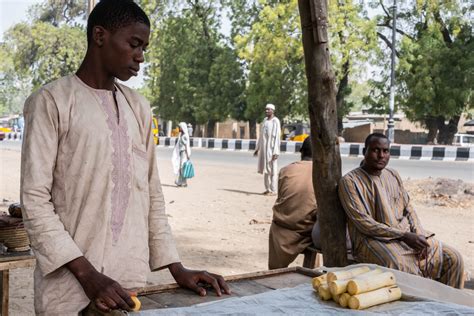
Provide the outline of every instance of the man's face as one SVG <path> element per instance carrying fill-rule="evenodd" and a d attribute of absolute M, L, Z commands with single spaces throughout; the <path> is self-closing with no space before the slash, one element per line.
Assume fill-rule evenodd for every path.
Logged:
<path fill-rule="evenodd" d="M 127 80 L 132 76 L 136 76 L 140 68 L 140 64 L 144 61 L 144 53 L 149 41 L 150 30 L 148 26 L 142 23 L 136 22 L 124 27 L 120 28 L 113 32 L 105 30 L 104 37 L 104 43 L 101 49 L 102 54 L 101 57 L 106 72 L 123 81 Z"/>
<path fill-rule="evenodd" d="M 273 115 L 274 111 L 270 108 L 266 108 L 265 111 L 265 112 L 266 117 L 271 117 Z"/>
<path fill-rule="evenodd" d="M 374 170 L 381 170 L 385 168 L 388 163 L 390 158 L 390 154 L 389 143 L 388 139 L 376 137 L 372 137 L 366 150 L 364 157 L 364 163 L 369 169 Z"/>

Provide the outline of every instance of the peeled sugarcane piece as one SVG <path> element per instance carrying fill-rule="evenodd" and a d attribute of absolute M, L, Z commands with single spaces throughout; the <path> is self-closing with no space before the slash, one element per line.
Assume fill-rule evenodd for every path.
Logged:
<path fill-rule="evenodd" d="M 326 301 L 331 299 L 332 297 L 332 296 L 327 285 L 322 285 L 318 288 L 318 292 L 321 299 Z"/>
<path fill-rule="evenodd" d="M 368 308 L 377 305 L 394 301 L 400 299 L 402 294 L 401 289 L 397 286 L 390 287 L 385 287 L 377 290 L 356 295 L 350 297 L 348 304 L 351 309 L 357 309 L 359 310 Z"/>
<path fill-rule="evenodd" d="M 338 280 L 330 282 L 328 284 L 330 290 L 332 295 L 342 294 L 343 293 L 347 291 L 347 285 L 350 280 L 351 279 L 346 279 L 342 280 Z M 355 277 L 355 279 L 372 277 L 383 272 L 381 269 L 375 269 L 368 272 L 359 275 Z"/>
<path fill-rule="evenodd" d="M 342 293 L 339 298 L 339 304 L 340 306 L 345 308 L 348 307 L 348 302 L 351 296 L 347 293 Z"/>
<path fill-rule="evenodd" d="M 333 301 L 337 303 L 338 305 L 339 303 L 340 296 L 339 294 L 335 295 L 332 294 L 332 297 Z"/>
<path fill-rule="evenodd" d="M 328 273 L 327 280 L 328 283 L 338 280 L 349 279 L 356 277 L 356 276 L 370 271 L 370 268 L 367 266 L 362 266 L 364 267 L 360 267 L 348 270 L 343 270 L 331 272 Z"/>
<path fill-rule="evenodd" d="M 347 291 L 350 295 L 354 295 L 371 291 L 381 288 L 393 285 L 396 283 L 395 275 L 391 272 L 385 272 L 368 278 L 356 278 L 348 282 L 347 287 Z"/>
<path fill-rule="evenodd" d="M 317 289 L 323 284 L 327 284 L 327 274 L 325 274 L 318 277 L 313 278 L 312 281 L 312 285 L 315 290 L 319 290 Z"/>
<path fill-rule="evenodd" d="M 132 295 L 131 298 L 132 300 L 135 304 L 134 309 L 133 307 L 132 311 L 139 311 L 141 307 L 141 303 L 139 299 L 136 296 Z"/>

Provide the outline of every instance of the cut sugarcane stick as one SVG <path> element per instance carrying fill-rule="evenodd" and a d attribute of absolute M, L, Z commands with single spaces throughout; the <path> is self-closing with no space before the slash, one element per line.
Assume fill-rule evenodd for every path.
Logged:
<path fill-rule="evenodd" d="M 362 266 L 364 267 L 353 268 L 355 269 L 336 271 L 328 273 L 327 279 L 328 283 L 333 281 L 346 279 L 350 279 L 356 277 L 356 276 L 370 271 L 370 268 L 366 266 Z"/>
<path fill-rule="evenodd" d="M 385 272 L 380 274 L 367 278 L 354 279 L 349 281 L 347 285 L 347 291 L 350 295 L 354 295 L 371 291 L 381 288 L 393 285 L 396 283 L 395 275 L 391 272 Z"/>
<path fill-rule="evenodd" d="M 339 304 L 340 306 L 345 308 L 348 307 L 348 302 L 351 296 L 347 293 L 342 293 L 339 298 Z"/>
<path fill-rule="evenodd" d="M 339 304 L 340 296 L 341 295 L 336 294 L 338 295 L 331 295 L 334 302 L 337 302 L 335 303 Z"/>
<path fill-rule="evenodd" d="M 348 282 L 352 279 L 346 279 L 342 280 L 338 280 L 330 282 L 328 284 L 330 290 L 332 295 L 342 294 L 343 293 L 347 291 L 347 286 Z M 359 275 L 355 277 L 355 279 L 364 278 L 368 278 L 374 276 L 383 272 L 381 269 L 375 269 L 368 272 Z"/>
<path fill-rule="evenodd" d="M 319 290 L 317 289 L 323 284 L 327 284 L 327 274 L 325 274 L 318 277 L 313 278 L 312 281 L 312 285 L 315 290 Z"/>
<path fill-rule="evenodd" d="M 318 292 L 321 299 L 326 301 L 331 299 L 332 297 L 332 296 L 327 285 L 322 285 L 318 288 Z"/>
<path fill-rule="evenodd" d="M 402 294 L 401 289 L 397 286 L 390 287 L 386 287 L 373 291 L 355 295 L 349 298 L 348 304 L 351 309 L 365 309 L 377 305 L 394 301 L 400 299 Z"/>

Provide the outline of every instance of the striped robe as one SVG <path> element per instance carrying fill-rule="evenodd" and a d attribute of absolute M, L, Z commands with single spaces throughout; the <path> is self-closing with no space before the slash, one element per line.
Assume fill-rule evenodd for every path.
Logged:
<path fill-rule="evenodd" d="M 353 252 L 357 261 L 377 264 L 437 280 L 454 287 L 462 287 L 463 281 L 463 263 L 461 255 L 454 249 L 433 238 L 427 238 L 429 245 L 427 259 L 419 261 L 417 252 L 399 239 L 406 232 L 411 232 L 429 237 L 431 234 L 423 229 L 417 216 L 411 205 L 408 194 L 404 188 L 399 174 L 395 170 L 384 168 L 379 176 L 370 175 L 360 167 L 346 174 L 339 183 L 339 197 L 347 215 L 349 231 L 353 246 Z"/>

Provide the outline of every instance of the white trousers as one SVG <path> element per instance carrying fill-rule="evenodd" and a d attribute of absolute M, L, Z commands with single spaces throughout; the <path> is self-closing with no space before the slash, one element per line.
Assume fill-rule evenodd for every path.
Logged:
<path fill-rule="evenodd" d="M 265 190 L 269 192 L 276 193 L 277 193 L 278 178 L 278 174 L 276 169 L 275 167 L 272 174 L 266 173 L 264 175 Z"/>

